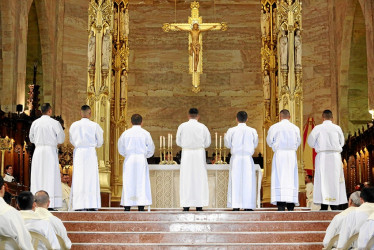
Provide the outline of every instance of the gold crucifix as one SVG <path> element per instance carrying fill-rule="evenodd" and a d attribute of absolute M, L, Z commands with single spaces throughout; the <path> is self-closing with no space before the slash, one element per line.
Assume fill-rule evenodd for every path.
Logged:
<path fill-rule="evenodd" d="M 225 22 L 219 23 L 203 23 L 202 18 L 199 14 L 199 3 L 195 1 L 191 3 L 191 15 L 188 19 L 188 23 L 165 23 L 162 28 L 165 32 L 174 31 L 189 31 L 189 71 L 192 76 L 192 84 L 193 86 L 192 91 L 196 93 L 200 92 L 200 75 L 202 72 L 202 32 L 210 30 L 216 30 L 227 31 L 227 25 Z"/>

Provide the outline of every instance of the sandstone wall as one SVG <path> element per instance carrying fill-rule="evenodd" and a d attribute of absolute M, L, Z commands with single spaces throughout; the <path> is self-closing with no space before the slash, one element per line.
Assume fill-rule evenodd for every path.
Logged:
<path fill-rule="evenodd" d="M 261 138 L 263 99 L 260 70 L 261 61 L 260 50 L 260 6 L 259 1 L 220 1 L 216 6 L 216 13 L 214 17 L 214 7 L 211 1 L 200 1 L 200 14 L 203 18 L 203 22 L 226 21 L 229 26 L 228 32 L 208 31 L 203 34 L 203 69 L 204 73 L 201 77 L 201 92 L 196 94 L 191 91 L 191 77 L 188 73 L 188 32 L 174 32 L 164 33 L 161 28 L 163 22 L 174 22 L 174 3 L 150 1 L 135 1 L 130 3 L 130 32 L 129 39 L 130 49 L 128 117 L 135 113 L 143 114 L 145 120 L 144 127 L 150 131 L 158 148 L 160 136 L 171 132 L 175 135 L 178 125 L 187 120 L 187 112 L 190 107 L 197 107 L 201 113 L 201 122 L 207 125 L 212 134 L 216 132 L 223 134 L 230 127 L 235 125 L 235 116 L 238 111 L 245 110 L 249 113 L 249 125 L 257 129 L 260 137 L 260 144 L 256 152 L 262 152 Z M 190 12 L 190 1 L 184 1 L 177 4 L 177 22 L 186 22 Z"/>

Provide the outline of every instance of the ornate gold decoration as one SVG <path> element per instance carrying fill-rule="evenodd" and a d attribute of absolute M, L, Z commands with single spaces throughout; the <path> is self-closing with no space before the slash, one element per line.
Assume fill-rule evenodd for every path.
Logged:
<path fill-rule="evenodd" d="M 278 72 L 277 37 L 278 31 L 276 22 L 277 12 L 277 0 L 261 0 L 261 29 L 262 37 L 261 35 L 262 45 L 261 51 L 262 59 L 262 75 L 264 95 L 264 113 L 263 134 L 264 156 L 264 165 L 263 188 L 263 202 L 268 203 L 270 202 L 271 194 L 271 165 L 273 154 L 273 150 L 266 144 L 266 137 L 270 126 L 278 121 L 278 112 L 279 114 L 278 103 L 279 103 L 277 90 L 278 86 Z"/>
<path fill-rule="evenodd" d="M 264 90 L 264 118 L 263 133 L 264 155 L 263 197 L 263 202 L 267 203 L 270 202 L 271 172 L 271 165 L 273 154 L 272 149 L 267 146 L 266 139 L 269 127 L 278 121 L 278 112 L 283 109 L 288 109 L 291 114 L 291 122 L 295 123 L 302 131 L 303 125 L 303 110 L 302 106 L 303 102 L 302 81 L 301 50 L 301 37 L 300 33 L 302 25 L 301 18 L 301 0 L 261 0 L 261 17 L 262 47 L 261 51 L 262 59 L 262 67 Z M 302 151 L 300 147 L 297 153 L 298 157 L 299 175 L 300 190 L 305 190 Z"/>
<path fill-rule="evenodd" d="M 288 109 L 291 114 L 291 122 L 298 126 L 302 132 L 303 126 L 303 100 L 302 77 L 302 66 L 301 62 L 302 42 L 301 38 L 302 24 L 302 5 L 301 0 L 290 0 L 286 1 L 278 1 L 278 10 L 277 27 L 279 27 L 278 42 L 278 60 L 280 75 L 278 80 L 282 83 L 279 87 L 279 99 L 282 100 L 279 104 L 279 109 Z M 302 146 L 300 146 L 297 152 L 299 179 L 299 189 L 302 193 L 305 189 L 303 153 Z M 303 145 L 303 137 L 301 137 L 301 145 Z"/>
<path fill-rule="evenodd" d="M 129 26 L 129 17 L 128 0 L 113 0 L 113 20 L 112 61 L 110 75 L 111 73 L 111 82 L 112 88 L 110 96 L 110 133 L 108 129 L 108 134 L 110 134 L 111 147 L 110 154 L 110 161 L 112 164 L 112 201 L 120 201 L 122 190 L 122 171 L 123 157 L 119 155 L 117 142 L 123 131 L 127 129 L 128 126 L 126 120 L 127 109 L 128 85 L 128 66 L 129 48 L 128 44 Z"/>
<path fill-rule="evenodd" d="M 89 0 L 88 33 L 88 62 L 87 104 L 90 105 L 92 112 L 92 119 L 100 125 L 104 131 L 104 143 L 102 147 L 97 149 L 97 153 L 99 165 L 99 173 L 101 192 L 110 193 L 111 189 L 110 182 L 111 178 L 110 149 L 110 93 L 115 90 L 111 90 L 111 77 L 109 73 L 111 70 L 112 29 L 113 9 L 113 4 L 112 0 Z"/>
<path fill-rule="evenodd" d="M 203 71 L 202 64 L 203 60 L 202 55 L 202 32 L 210 30 L 217 30 L 226 31 L 228 27 L 226 23 L 202 23 L 202 18 L 199 14 L 199 3 L 195 1 L 191 3 L 191 15 L 188 19 L 188 23 L 164 23 L 162 27 L 165 32 L 174 31 L 189 31 L 189 73 L 192 74 L 192 86 L 193 84 L 192 92 L 196 93 L 200 92 L 200 75 Z"/>
<path fill-rule="evenodd" d="M 0 138 L 0 144 L 1 158 L 1 171 L 0 175 L 2 176 L 4 174 L 5 160 L 5 151 L 9 150 L 8 151 L 13 149 L 14 140 L 9 138 L 7 135 L 5 138 Z"/>

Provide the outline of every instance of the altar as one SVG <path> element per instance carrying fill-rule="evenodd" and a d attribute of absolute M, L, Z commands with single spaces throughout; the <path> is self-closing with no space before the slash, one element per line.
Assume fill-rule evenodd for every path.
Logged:
<path fill-rule="evenodd" d="M 151 208 L 180 208 L 179 191 L 179 176 L 180 165 L 169 165 L 149 164 L 152 199 L 153 203 Z M 209 191 L 209 208 L 227 208 L 227 195 L 229 172 L 229 164 L 207 164 Z M 255 164 L 257 180 L 257 207 L 260 207 L 260 193 L 262 176 L 261 165 Z"/>

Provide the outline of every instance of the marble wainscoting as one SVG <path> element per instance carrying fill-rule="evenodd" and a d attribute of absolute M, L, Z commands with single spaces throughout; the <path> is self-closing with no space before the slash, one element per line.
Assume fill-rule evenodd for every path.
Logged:
<path fill-rule="evenodd" d="M 152 194 L 152 199 L 153 203 L 151 208 L 180 208 L 180 203 L 179 187 L 180 181 L 180 165 L 164 165 L 152 164 L 149 165 Z M 227 195 L 229 175 L 229 164 L 207 164 L 209 191 L 209 204 L 208 208 L 227 208 Z M 261 181 L 262 175 L 259 164 L 255 164 L 258 180 L 258 195 L 261 187 Z M 258 199 L 259 204 L 260 199 Z"/>

